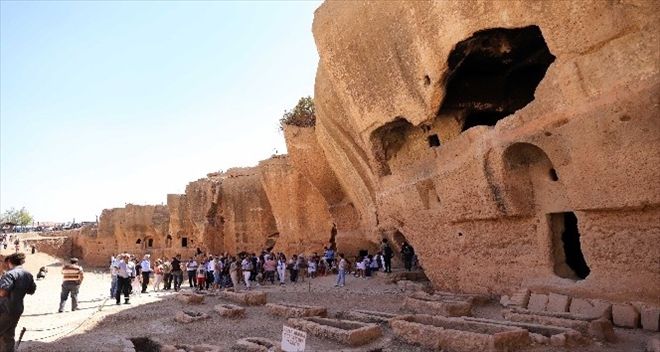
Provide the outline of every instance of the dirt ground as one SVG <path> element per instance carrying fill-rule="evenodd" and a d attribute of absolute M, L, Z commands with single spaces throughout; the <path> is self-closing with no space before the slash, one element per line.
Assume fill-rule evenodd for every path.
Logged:
<path fill-rule="evenodd" d="M 27 328 L 18 351 L 50 352 L 71 351 L 121 351 L 127 344 L 127 338 L 146 336 L 168 344 L 208 344 L 222 346 L 228 349 L 239 339 L 245 337 L 264 337 L 279 341 L 286 318 L 269 315 L 265 307 L 246 307 L 246 319 L 229 319 L 221 317 L 213 311 L 213 306 L 220 303 L 232 303 L 216 297 L 207 296 L 203 305 L 193 306 L 186 305 L 175 299 L 172 292 L 147 293 L 132 296 L 130 305 L 116 306 L 114 300 L 107 299 L 109 295 L 110 277 L 107 270 L 86 271 L 85 278 L 79 297 L 81 310 L 70 312 L 70 299 L 64 313 L 57 313 L 61 280 L 61 261 L 44 253 L 28 254 L 25 267 L 35 275 L 39 267 L 47 266 L 49 270 L 47 278 L 37 282 L 38 289 L 35 295 L 25 297 L 26 310 L 18 325 L 17 335 L 23 327 Z M 335 277 L 329 276 L 282 287 L 266 285 L 256 289 L 268 292 L 268 301 L 321 305 L 327 307 L 329 315 L 355 308 L 403 314 L 402 305 L 405 294 L 397 286 L 387 283 L 384 273 L 373 278 L 363 279 L 348 277 L 346 288 L 333 288 Z M 639 330 L 615 329 L 620 341 L 615 344 L 605 344 L 595 341 L 587 346 L 564 348 L 544 346 L 530 347 L 524 351 L 545 351 L 626 352 L 643 351 L 647 341 L 652 334 Z M 410 345 L 396 339 L 389 328 L 385 327 L 383 337 L 368 345 L 352 349 L 330 340 L 321 339 L 308 334 L 306 351 L 429 351 L 418 346 Z M 175 312 L 184 310 L 209 313 L 212 318 L 184 325 L 174 321 Z M 474 308 L 474 316 L 501 319 L 500 305 L 494 302 Z"/>

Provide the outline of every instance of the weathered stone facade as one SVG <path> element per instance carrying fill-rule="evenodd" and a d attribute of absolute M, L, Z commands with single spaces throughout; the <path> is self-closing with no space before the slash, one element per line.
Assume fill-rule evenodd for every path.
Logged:
<path fill-rule="evenodd" d="M 321 59 L 316 79 L 317 138 L 332 169 L 360 213 L 369 238 L 378 239 L 382 233 L 399 232 L 416 247 L 422 265 L 435 286 L 457 291 L 502 293 L 523 286 L 589 297 L 604 297 L 615 300 L 630 298 L 652 301 L 660 295 L 659 283 L 660 203 L 660 157 L 658 4 L 653 2 L 507 2 L 421 1 L 417 2 L 325 2 L 316 12 L 313 30 Z"/>

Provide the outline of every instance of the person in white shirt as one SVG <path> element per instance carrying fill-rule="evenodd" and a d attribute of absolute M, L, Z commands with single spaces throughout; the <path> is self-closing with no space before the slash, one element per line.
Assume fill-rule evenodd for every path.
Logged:
<path fill-rule="evenodd" d="M 247 254 L 243 259 L 241 263 L 241 268 L 243 275 L 244 280 L 246 287 L 247 290 L 250 290 L 250 278 L 252 267 L 252 263 L 249 256 Z"/>
<path fill-rule="evenodd" d="M 150 254 L 146 254 L 143 259 L 140 263 L 142 279 L 142 288 L 141 293 L 146 293 L 147 291 L 147 287 L 149 282 L 149 278 L 151 273 Z"/>
<path fill-rule="evenodd" d="M 196 279 L 196 273 L 198 265 L 198 263 L 191 257 L 189 261 L 186 264 L 186 268 L 188 276 L 190 288 L 193 288 L 197 286 Z"/>
<path fill-rule="evenodd" d="M 120 254 L 117 259 L 115 263 L 115 267 L 117 272 L 117 288 L 115 293 L 116 303 L 118 306 L 120 303 L 120 298 L 122 293 L 124 294 L 125 304 L 130 304 L 129 299 L 130 290 L 131 284 L 131 270 L 129 266 L 129 258 L 128 254 Z"/>
<path fill-rule="evenodd" d="M 337 281 L 335 285 L 335 287 L 344 287 L 345 283 L 346 271 L 347 263 L 342 252 L 339 255 L 340 261 L 339 259 Z"/>

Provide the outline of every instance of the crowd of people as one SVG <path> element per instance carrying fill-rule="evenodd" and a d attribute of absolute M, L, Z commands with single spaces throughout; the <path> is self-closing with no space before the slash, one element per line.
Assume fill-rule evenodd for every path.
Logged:
<path fill-rule="evenodd" d="M 295 254 L 290 257 L 281 252 L 263 251 L 259 254 L 253 253 L 241 253 L 235 256 L 227 253 L 212 255 L 201 253 L 185 258 L 180 255 L 169 258 L 160 258 L 153 260 L 149 254 L 144 255 L 141 259 L 128 253 L 122 253 L 111 257 L 110 267 L 112 276 L 110 294 L 119 305 L 123 294 L 125 304 L 130 304 L 130 294 L 146 293 L 153 277 L 152 291 L 169 290 L 179 291 L 186 280 L 189 288 L 196 290 L 216 290 L 229 288 L 250 290 L 256 286 L 295 283 L 321 276 L 337 274 L 336 286 L 343 288 L 347 274 L 360 278 L 369 278 L 376 271 L 391 272 L 391 262 L 394 252 L 387 239 L 383 239 L 379 251 L 372 255 L 364 251 L 350 260 L 342 253 L 336 254 L 334 249 L 330 246 L 325 247 L 322 254 L 315 253 L 311 255 Z M 407 270 L 412 270 L 415 260 L 413 247 L 404 242 L 401 246 L 402 259 Z"/>
<path fill-rule="evenodd" d="M 227 253 L 220 255 L 210 255 L 202 253 L 183 259 L 180 254 L 171 258 L 160 258 L 153 261 L 148 253 L 140 259 L 127 253 L 122 253 L 112 257 L 110 266 L 112 279 L 110 291 L 110 295 L 119 306 L 123 294 L 125 304 L 130 304 L 130 294 L 146 293 L 153 276 L 152 290 L 156 291 L 169 290 L 179 291 L 184 283 L 184 273 L 189 287 L 195 290 L 218 290 L 231 287 L 235 290 L 245 289 L 249 290 L 256 286 L 265 285 L 282 285 L 308 280 L 321 276 L 337 275 L 335 287 L 343 287 L 346 283 L 347 274 L 360 278 L 368 278 L 378 271 L 390 273 L 394 252 L 387 239 L 383 239 L 379 250 L 374 255 L 362 250 L 351 262 L 343 253 L 336 253 L 332 246 L 325 247 L 322 254 L 314 253 L 309 256 L 294 254 L 289 258 L 282 252 L 263 251 L 258 255 L 254 253 L 241 253 L 235 256 Z M 23 299 L 26 294 L 34 294 L 36 285 L 32 275 L 21 267 L 26 258 L 24 253 L 14 253 L 3 258 L 4 272 L 0 279 L 0 351 L 13 351 L 15 329 L 23 310 Z M 72 302 L 71 307 L 73 312 L 78 309 L 77 296 L 84 277 L 77 258 L 70 258 L 69 262 L 62 267 L 62 287 L 58 312 L 63 312 L 69 296 Z M 411 270 L 416 263 L 414 249 L 405 241 L 401 246 L 400 253 L 406 269 Z M 47 270 L 42 267 L 36 279 L 43 279 Z M 12 238 L 3 237 L 1 242 L 5 243 Z"/>

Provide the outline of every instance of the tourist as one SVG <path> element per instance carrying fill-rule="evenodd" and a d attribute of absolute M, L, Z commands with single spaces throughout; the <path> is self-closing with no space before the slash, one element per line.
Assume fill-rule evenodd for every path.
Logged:
<path fill-rule="evenodd" d="M 130 259 L 128 254 L 123 254 L 119 255 L 119 259 L 116 263 L 117 275 L 117 287 L 115 296 L 117 305 L 121 304 L 120 303 L 120 298 L 122 293 L 124 294 L 125 304 L 129 304 L 129 298 L 131 286 L 131 272 Z"/>
<path fill-rule="evenodd" d="M 285 255 L 283 253 L 279 253 L 279 258 L 277 264 L 277 271 L 279 279 L 280 285 L 280 286 L 285 285 L 287 263 Z"/>
<path fill-rule="evenodd" d="M 370 265 L 370 271 L 372 274 L 379 271 L 380 267 L 380 259 L 381 255 L 379 251 L 375 256 L 369 256 L 371 262 Z"/>
<path fill-rule="evenodd" d="M 387 273 L 391 273 L 391 260 L 393 256 L 393 251 L 389 244 L 387 239 L 384 238 L 382 241 L 381 248 L 382 255 L 384 263 L 384 272 Z"/>
<path fill-rule="evenodd" d="M 338 273 L 337 277 L 337 281 L 335 285 L 335 287 L 344 287 L 345 283 L 346 269 L 348 264 L 344 257 L 344 253 L 339 253 Z"/>
<path fill-rule="evenodd" d="M 119 258 L 118 259 L 115 255 L 111 255 L 110 262 L 111 280 L 110 297 L 113 298 L 116 296 L 117 286 L 118 286 L 117 279 L 117 266 Z"/>
<path fill-rule="evenodd" d="M 328 268 L 331 268 L 334 260 L 334 251 L 329 245 L 328 247 L 324 247 L 324 258 L 327 264 L 328 264 Z"/>
<path fill-rule="evenodd" d="M 363 266 L 364 270 L 363 274 L 365 278 L 367 277 L 371 277 L 371 258 L 373 258 L 369 255 L 365 255 L 363 259 Z"/>
<path fill-rule="evenodd" d="M 196 287 L 198 291 L 204 290 L 207 276 L 206 273 L 207 264 L 204 260 L 198 265 L 196 273 L 197 285 Z"/>
<path fill-rule="evenodd" d="M 288 262 L 287 267 L 289 270 L 290 276 L 290 280 L 292 283 L 296 283 L 299 271 L 298 256 L 294 254 L 290 261 Z"/>
<path fill-rule="evenodd" d="M 215 266 L 212 255 L 209 255 L 207 260 L 206 269 L 206 276 L 205 285 L 207 290 L 210 288 L 214 281 L 214 274 Z"/>
<path fill-rule="evenodd" d="M 14 351 L 14 347 L 15 343 L 14 339 L 16 327 L 24 310 L 23 299 L 26 294 L 34 294 L 36 290 L 36 285 L 31 274 L 22 268 L 25 261 L 25 254 L 21 253 L 15 253 L 4 258 L 5 273 L 0 278 L 0 351 L 5 351 L 9 352 Z"/>
<path fill-rule="evenodd" d="M 187 271 L 190 288 L 192 288 L 196 287 L 196 282 L 195 277 L 198 265 L 198 264 L 192 256 L 186 264 L 186 269 Z"/>
<path fill-rule="evenodd" d="M 183 275 L 181 267 L 181 260 L 180 262 L 181 255 L 177 253 L 176 257 L 173 257 L 172 260 L 171 264 L 172 270 L 172 275 L 174 283 L 174 290 L 178 292 L 182 284 L 183 280 Z"/>
<path fill-rule="evenodd" d="M 152 270 L 151 269 L 150 255 L 146 254 L 140 264 L 142 280 L 142 288 L 141 293 L 146 293 L 149 282 L 150 275 Z"/>
<path fill-rule="evenodd" d="M 250 290 L 250 279 L 253 266 L 251 259 L 249 255 L 245 255 L 241 263 L 241 268 L 243 277 L 246 287 L 247 290 Z"/>
<path fill-rule="evenodd" d="M 359 278 L 364 278 L 365 276 L 365 264 L 364 260 L 359 257 L 355 257 L 356 267 L 356 271 L 355 276 Z"/>
<path fill-rule="evenodd" d="M 264 280 L 268 280 L 269 281 L 274 285 L 275 276 L 275 272 L 277 268 L 277 263 L 274 258 L 273 255 L 270 254 L 265 256 L 265 260 L 263 268 L 264 272 Z"/>
<path fill-rule="evenodd" d="M 234 291 L 238 292 L 239 288 L 239 265 L 236 258 L 232 256 L 229 260 L 230 261 L 229 268 L 229 273 L 233 287 L 234 287 Z"/>
<path fill-rule="evenodd" d="M 213 261 L 214 269 L 213 275 L 214 277 L 213 285 L 213 289 L 217 290 L 218 289 L 222 286 L 222 282 L 223 274 L 222 276 L 223 268 L 223 264 L 219 257 L 216 255 Z"/>
<path fill-rule="evenodd" d="M 78 264 L 78 259 L 74 257 L 70 259 L 70 263 L 63 266 L 62 270 L 63 278 L 59 309 L 58 312 L 63 312 L 65 304 L 70 293 L 71 296 L 72 304 L 72 311 L 77 310 L 79 289 L 84 277 L 83 274 L 83 269 Z"/>
<path fill-rule="evenodd" d="M 413 247 L 408 244 L 407 242 L 403 242 L 402 245 L 401 253 L 403 257 L 405 267 L 407 271 L 411 271 L 412 269 L 413 259 L 415 255 L 415 253 Z"/>
<path fill-rule="evenodd" d="M 156 260 L 156 265 L 154 269 L 154 276 L 155 280 L 153 286 L 154 291 L 159 291 L 160 289 L 160 285 L 163 279 L 163 266 L 161 258 Z"/>
<path fill-rule="evenodd" d="M 328 267 L 327 262 L 323 259 L 322 261 L 319 257 L 317 268 L 317 271 L 319 276 L 326 276 L 328 271 L 327 268 Z"/>
<path fill-rule="evenodd" d="M 311 256 L 307 263 L 307 270 L 308 276 L 311 280 L 311 278 L 315 278 L 316 272 L 316 256 Z"/>
<path fill-rule="evenodd" d="M 129 271 L 130 278 L 129 293 L 139 292 L 138 289 L 141 286 L 140 281 L 139 271 L 141 268 L 135 257 L 131 255 L 128 263 L 127 264 Z"/>
<path fill-rule="evenodd" d="M 164 286 L 164 290 L 169 290 L 171 289 L 172 279 L 172 266 L 170 261 L 166 259 L 165 259 L 162 264 L 163 278 Z"/>
<path fill-rule="evenodd" d="M 297 259 L 298 269 L 299 270 L 298 274 L 298 278 L 300 278 L 300 281 L 304 283 L 307 270 L 307 261 L 304 256 L 303 254 L 300 254 Z M 303 272 L 302 273 L 302 274 L 299 273 Z"/>

